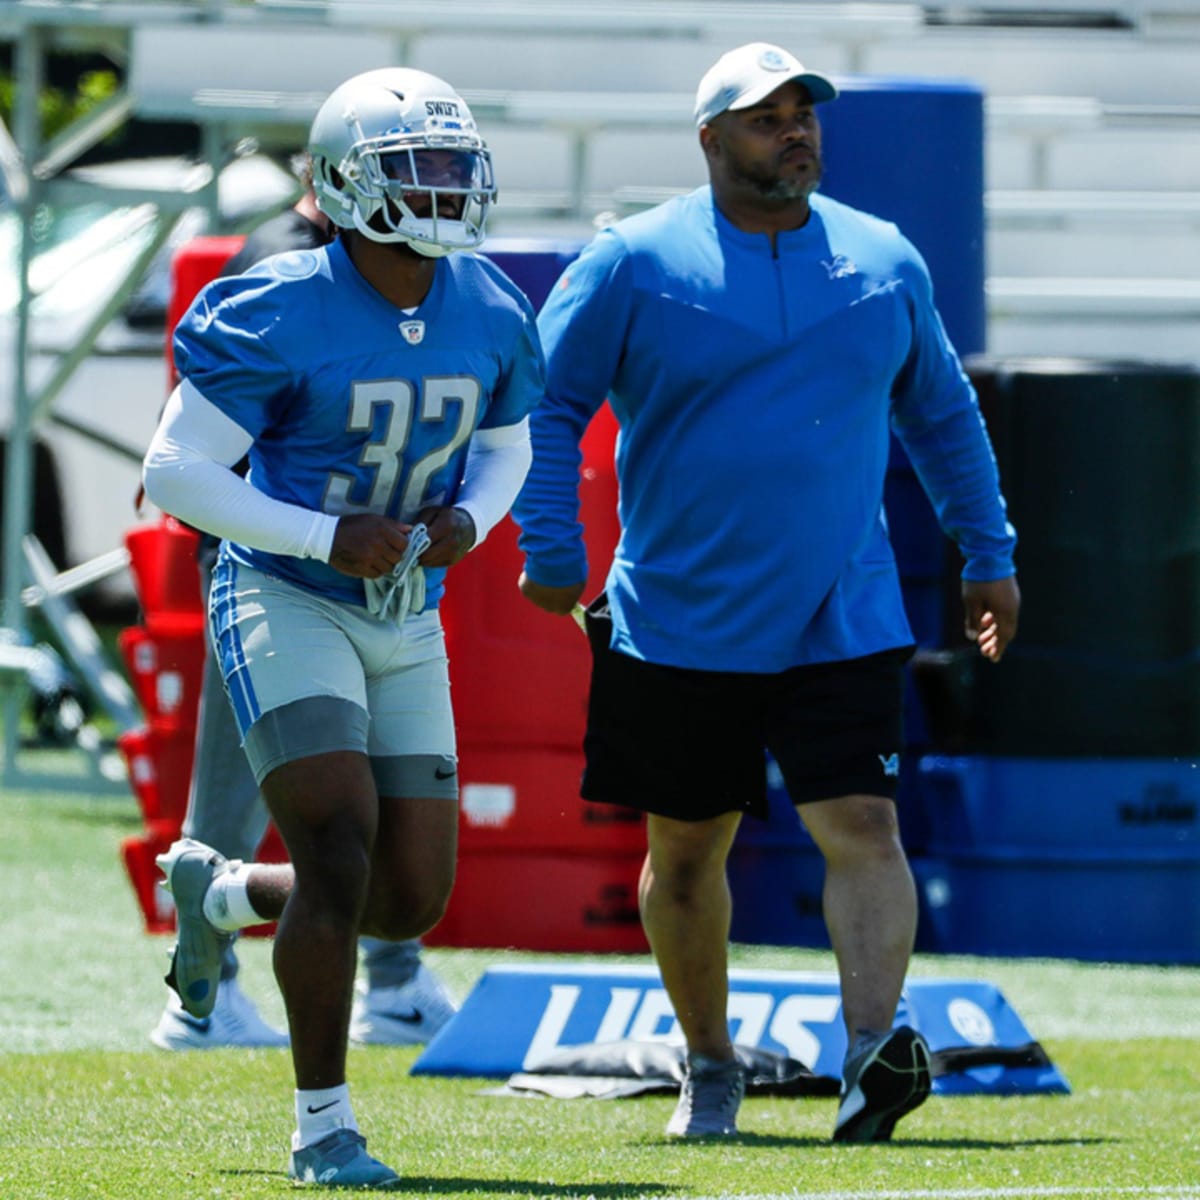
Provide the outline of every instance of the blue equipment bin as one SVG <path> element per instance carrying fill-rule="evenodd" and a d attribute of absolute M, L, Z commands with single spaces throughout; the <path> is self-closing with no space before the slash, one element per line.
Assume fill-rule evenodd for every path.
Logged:
<path fill-rule="evenodd" d="M 1182 964 L 1200 964 L 1200 856 L 1169 852 L 1058 851 L 1052 854 L 1010 848 L 952 853 L 915 862 L 922 895 L 922 915 L 931 932 L 934 948 L 940 952 L 1009 956 L 1058 957 L 1095 961 Z"/>
<path fill-rule="evenodd" d="M 929 857 L 914 864 L 921 894 L 923 922 L 935 949 L 945 952 L 1063 957 L 1120 962 L 1200 963 L 1200 764 L 1186 759 L 1057 759 L 927 755 L 917 765 L 928 823 Z"/>
<path fill-rule="evenodd" d="M 1200 855 L 1200 762 L 1183 759 L 1060 759 L 925 755 L 918 762 L 919 785 L 928 814 L 931 850 L 967 851 L 1022 847 L 1043 855 L 1052 849 L 1127 852 L 1159 850 Z"/>

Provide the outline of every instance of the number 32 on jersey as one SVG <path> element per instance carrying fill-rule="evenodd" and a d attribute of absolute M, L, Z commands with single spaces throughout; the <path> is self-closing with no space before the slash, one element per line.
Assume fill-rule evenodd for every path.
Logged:
<path fill-rule="evenodd" d="M 441 495 L 427 495 L 430 482 L 468 440 L 476 428 L 481 396 L 480 382 L 471 376 L 436 376 L 423 378 L 418 398 L 417 389 L 408 379 L 392 379 L 354 383 L 345 431 L 356 439 L 380 425 L 375 409 L 384 408 L 387 414 L 381 425 L 381 437 L 363 443 L 355 472 L 335 471 L 330 474 L 322 507 L 328 513 L 370 512 L 395 515 L 398 520 L 411 521 L 424 506 L 440 503 Z M 364 488 L 369 496 L 365 503 L 356 503 L 350 496 L 363 494 Z"/>

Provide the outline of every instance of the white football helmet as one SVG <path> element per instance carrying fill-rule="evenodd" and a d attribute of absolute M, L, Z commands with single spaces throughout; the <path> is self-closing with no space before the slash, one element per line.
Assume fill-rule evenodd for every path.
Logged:
<path fill-rule="evenodd" d="M 440 257 L 453 251 L 477 247 L 484 240 L 486 215 L 496 195 L 490 155 L 466 103 L 447 82 L 430 74 L 410 68 L 383 68 L 357 75 L 336 88 L 321 106 L 312 124 L 309 141 L 315 194 L 319 208 L 340 228 L 354 229 L 375 242 L 404 242 L 425 256 Z"/>

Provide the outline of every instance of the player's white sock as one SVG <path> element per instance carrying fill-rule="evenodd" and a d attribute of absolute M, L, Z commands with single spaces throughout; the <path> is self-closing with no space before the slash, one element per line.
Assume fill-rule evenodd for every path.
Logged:
<path fill-rule="evenodd" d="M 293 1134 L 293 1151 L 315 1143 L 339 1129 L 359 1130 L 350 1104 L 348 1085 L 343 1084 L 336 1087 L 295 1091 L 295 1104 L 297 1127 Z"/>
<path fill-rule="evenodd" d="M 229 932 L 264 923 L 268 919 L 255 911 L 249 900 L 247 888 L 249 874 L 254 864 L 248 864 L 234 860 L 226 871 L 216 877 L 205 894 L 203 902 L 203 912 L 207 920 L 218 929 Z"/>

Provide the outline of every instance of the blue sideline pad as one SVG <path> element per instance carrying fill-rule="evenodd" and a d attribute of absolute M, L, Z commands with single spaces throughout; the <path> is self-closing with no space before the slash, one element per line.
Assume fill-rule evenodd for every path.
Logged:
<path fill-rule="evenodd" d="M 411 1069 L 412 1074 L 500 1077 L 537 1070 L 541 1061 L 563 1047 L 621 1040 L 683 1042 L 672 1007 L 655 968 L 588 965 L 531 965 L 488 968 L 453 1019 L 432 1040 Z M 731 970 L 728 1014 L 734 1042 L 797 1059 L 818 1075 L 839 1079 L 846 1045 L 837 977 L 831 973 Z M 995 986 L 979 980 L 909 980 L 898 1007 L 897 1024 L 909 1024 L 924 1034 L 936 1056 L 950 1063 L 988 1057 L 987 1048 L 995 1048 L 995 1059 L 1021 1059 L 1017 1052 L 1036 1043 L 1022 1021 Z M 934 1092 L 942 1094 L 998 1094 L 1069 1093 L 1067 1081 L 1043 1054 L 1039 1065 L 1018 1065 L 1010 1060 L 956 1068 L 934 1078 Z"/>

